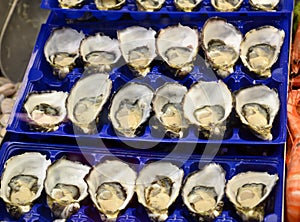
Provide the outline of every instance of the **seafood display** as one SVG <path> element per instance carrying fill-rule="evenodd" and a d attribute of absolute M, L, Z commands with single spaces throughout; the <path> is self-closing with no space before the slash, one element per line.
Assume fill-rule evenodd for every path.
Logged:
<path fill-rule="evenodd" d="M 211 3 L 216 10 L 219 11 L 226 12 L 230 11 L 234 11 L 238 10 L 241 6 L 243 2 L 243 0 L 211 0 Z"/>

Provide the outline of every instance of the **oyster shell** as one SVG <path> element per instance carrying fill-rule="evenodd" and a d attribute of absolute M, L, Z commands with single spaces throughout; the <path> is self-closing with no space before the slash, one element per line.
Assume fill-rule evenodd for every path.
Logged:
<path fill-rule="evenodd" d="M 152 102 L 155 115 L 158 120 L 165 129 L 171 137 L 177 137 L 181 138 L 183 135 L 183 131 L 189 126 L 183 115 L 182 102 L 183 98 L 187 91 L 187 88 L 184 86 L 174 82 L 173 83 L 169 82 L 160 87 L 156 90 L 154 98 Z"/>
<path fill-rule="evenodd" d="M 192 86 L 184 98 L 183 107 L 184 116 L 190 121 L 190 123 L 194 124 L 200 128 L 200 130 L 205 137 L 215 136 L 219 137 L 224 135 L 226 128 L 225 120 L 229 117 L 232 109 L 232 95 L 226 85 L 223 81 L 219 80 L 218 82 L 208 82 L 200 81 Z"/>
<path fill-rule="evenodd" d="M 280 0 L 266 0 L 262 1 L 258 0 L 249 0 L 249 2 L 254 9 L 262 10 L 266 11 L 270 11 L 272 10 L 279 4 Z"/>
<path fill-rule="evenodd" d="M 85 0 L 58 0 L 59 6 L 62 8 L 78 8 L 82 6 L 84 4 Z"/>
<path fill-rule="evenodd" d="M 164 4 L 165 0 L 138 0 L 136 1 L 137 5 L 137 6 L 139 10 L 153 12 L 151 11 L 159 10 L 162 6 Z"/>
<path fill-rule="evenodd" d="M 47 174 L 46 179 L 44 183 L 45 189 L 47 196 L 47 203 L 56 218 L 66 219 L 77 212 L 80 208 L 79 202 L 83 200 L 88 195 L 86 182 L 84 181 L 84 177 L 89 173 L 90 167 L 82 164 L 78 162 L 75 162 L 62 158 L 53 163 L 47 170 Z"/>
<path fill-rule="evenodd" d="M 123 135 L 127 137 L 133 137 L 137 134 L 137 129 L 147 120 L 150 115 L 151 111 L 151 103 L 153 96 L 153 90 L 146 85 L 141 83 L 131 82 L 123 86 L 115 95 L 112 100 L 111 106 L 110 108 L 109 117 L 115 130 Z"/>
<path fill-rule="evenodd" d="M 97 164 L 91 171 L 86 180 L 88 184 L 88 190 L 91 198 L 94 204 L 97 208 L 107 219 L 111 221 L 116 219 L 120 211 L 124 209 L 128 204 L 132 198 L 134 194 L 135 184 L 137 174 L 129 165 L 118 160 L 106 160 L 105 162 Z"/>
<path fill-rule="evenodd" d="M 44 54 L 46 59 L 54 69 L 54 74 L 57 74 L 61 79 L 65 78 L 68 73 L 72 70 L 75 64 L 75 60 L 79 57 L 79 49 L 80 43 L 85 35 L 81 32 L 77 32 L 79 31 L 69 28 L 63 28 L 61 29 L 57 29 L 53 31 L 48 39 L 45 44 L 44 49 Z"/>
<path fill-rule="evenodd" d="M 174 0 L 174 3 L 177 9 L 187 12 L 190 12 L 199 5 L 202 1 L 203 0 Z"/>
<path fill-rule="evenodd" d="M 68 94 L 67 92 L 57 91 L 52 91 L 50 92 L 34 92 L 28 95 L 26 100 L 24 104 L 24 108 L 26 111 L 27 115 L 32 122 L 31 123 L 37 130 L 44 131 L 53 131 L 58 129 L 59 124 L 65 120 L 67 113 L 65 105 Z"/>
<path fill-rule="evenodd" d="M 233 68 L 236 62 L 239 58 L 240 46 L 242 39 L 242 35 L 240 31 L 236 27 L 229 23 L 225 20 L 221 18 L 216 17 L 207 20 L 202 29 L 201 35 L 202 45 L 205 52 L 206 58 L 209 62 L 213 69 L 215 69 L 220 76 L 224 78 L 234 71 Z"/>
<path fill-rule="evenodd" d="M 243 0 L 211 0 L 211 3 L 214 8 L 219 11 L 225 12 L 238 10 L 243 2 Z"/>
<path fill-rule="evenodd" d="M 280 106 L 280 101 L 278 95 L 276 91 L 264 85 L 256 85 L 251 87 L 243 89 L 238 91 L 235 97 L 235 108 L 238 115 L 242 123 L 249 127 L 252 132 L 258 137 L 264 140 L 272 140 L 271 128 L 274 120 L 279 110 Z"/>
<path fill-rule="evenodd" d="M 143 27 L 137 26 L 132 26 L 125 29 L 117 31 L 117 33 L 120 44 L 120 48 L 122 52 L 123 57 L 129 66 L 133 68 L 137 73 L 139 75 L 145 76 L 150 70 L 149 66 L 152 61 L 156 56 L 155 39 L 156 32 L 150 28 L 151 29 L 147 29 Z"/>
<path fill-rule="evenodd" d="M 138 201 L 147 208 L 149 216 L 153 219 L 157 221 L 163 221 L 167 219 L 168 215 L 168 209 L 171 204 L 175 201 L 179 193 L 184 172 L 179 168 L 175 165 L 169 162 L 154 162 L 146 165 L 140 172 L 138 177 L 136 181 L 136 192 L 138 197 Z"/>
<path fill-rule="evenodd" d="M 225 172 L 221 166 L 214 163 L 212 163 L 207 165 L 201 170 L 193 172 L 187 176 L 183 185 L 181 194 L 183 199 L 184 204 L 186 205 L 190 212 L 197 215 L 204 221 L 209 221 L 220 215 L 222 211 L 223 203 L 222 199 L 224 195 L 225 186 L 226 182 L 225 176 Z"/>
<path fill-rule="evenodd" d="M 7 211 L 9 212 L 12 217 L 17 218 L 30 211 L 31 208 L 34 201 L 40 196 L 43 189 L 43 183 L 45 179 L 46 175 L 46 170 L 51 163 L 51 161 L 46 159 L 46 156 L 36 152 L 28 152 L 23 154 L 17 155 L 12 157 L 7 160 L 4 167 L 4 171 L 1 178 L 1 188 L 0 195 L 6 204 Z"/>
<path fill-rule="evenodd" d="M 126 0 L 108 0 L 110 1 L 104 0 L 95 0 L 96 7 L 100 10 L 112 10 L 119 9 L 125 4 Z"/>
<path fill-rule="evenodd" d="M 121 52 L 119 46 L 118 40 L 112 39 L 108 36 L 103 35 L 99 33 L 97 33 L 94 35 L 86 38 L 82 40 L 80 47 L 80 53 L 86 65 L 93 73 L 109 71 L 111 70 L 111 66 L 117 62 L 121 56 Z"/>
<path fill-rule="evenodd" d="M 271 76 L 271 68 L 277 60 L 280 53 L 280 50 L 284 40 L 285 32 L 276 28 L 272 26 L 263 26 L 256 29 L 252 29 L 245 35 L 240 47 L 240 56 L 243 63 L 249 70 L 257 74 L 258 76 L 266 78 Z"/>
<path fill-rule="evenodd" d="M 192 71 L 193 67 L 193 63 L 196 57 L 198 50 L 198 31 L 187 26 L 183 26 L 180 24 L 176 26 L 170 26 L 164 29 L 161 29 L 156 40 L 156 44 L 157 52 L 166 63 L 171 67 L 177 70 L 175 74 L 181 76 L 187 74 Z"/>
<path fill-rule="evenodd" d="M 264 217 L 264 202 L 267 198 L 275 185 L 278 178 L 278 174 L 271 175 L 266 172 L 250 172 L 241 173 L 235 176 L 229 180 L 226 186 L 226 194 L 228 198 L 234 205 L 238 213 L 244 221 L 253 221 L 251 220 L 259 221 L 263 221 Z"/>
<path fill-rule="evenodd" d="M 85 133 L 93 133 L 96 129 L 96 124 L 98 116 L 107 100 L 109 98 L 112 86 L 112 82 L 107 74 L 101 74 L 93 74 L 80 79 L 73 87 L 67 100 L 67 106 L 68 118 Z"/>

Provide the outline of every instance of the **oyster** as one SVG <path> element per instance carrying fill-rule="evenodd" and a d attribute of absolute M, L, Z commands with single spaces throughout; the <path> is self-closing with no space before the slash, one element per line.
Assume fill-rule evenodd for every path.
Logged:
<path fill-rule="evenodd" d="M 183 136 L 183 132 L 188 126 L 183 114 L 182 101 L 184 96 L 187 91 L 186 87 L 177 83 L 169 83 L 171 82 L 165 84 L 161 87 L 156 90 L 154 98 L 152 102 L 155 115 L 158 120 L 168 133 L 172 137 L 177 137 L 181 138 Z"/>
<path fill-rule="evenodd" d="M 284 40 L 285 34 L 283 30 L 280 30 L 272 26 L 263 26 L 256 29 L 249 31 L 245 36 L 241 44 L 240 49 L 240 56 L 243 63 L 249 70 L 257 74 L 258 76 L 266 78 L 271 76 L 271 70 L 272 65 L 276 62 L 280 53 L 280 50 Z"/>
<path fill-rule="evenodd" d="M 148 11 L 153 12 L 151 11 L 159 10 L 162 6 L 164 4 L 165 0 L 138 0 L 136 1 L 138 9 L 144 11 Z"/>
<path fill-rule="evenodd" d="M 198 31 L 187 26 L 183 26 L 179 24 L 179 25 L 175 26 L 171 26 L 161 30 L 160 31 L 157 38 L 156 43 L 157 52 L 168 65 L 173 68 L 177 70 L 176 75 L 185 75 L 192 71 L 193 67 L 193 63 L 196 58 L 198 50 Z"/>
<path fill-rule="evenodd" d="M 80 43 L 85 35 L 81 32 L 77 32 L 79 31 L 69 28 L 64 28 L 60 29 L 57 29 L 53 31 L 45 44 L 44 49 L 44 54 L 46 59 L 54 69 L 54 74 L 57 74 L 61 78 L 65 78 L 68 73 L 72 70 L 75 64 L 75 60 L 79 57 L 79 49 Z"/>
<path fill-rule="evenodd" d="M 262 10 L 266 11 L 270 11 L 272 10 L 279 4 L 280 0 L 267 0 L 263 1 L 259 0 L 249 0 L 249 2 L 254 9 Z"/>
<path fill-rule="evenodd" d="M 59 6 L 62 8 L 78 8 L 82 6 L 84 4 L 85 0 L 58 0 Z"/>
<path fill-rule="evenodd" d="M 153 96 L 153 90 L 147 86 L 141 83 L 131 82 L 122 87 L 115 95 L 112 100 L 111 106 L 110 108 L 109 117 L 115 130 L 123 135 L 127 137 L 133 137 L 137 134 L 137 129 L 147 120 L 150 115 L 151 111 L 151 103 Z"/>
<path fill-rule="evenodd" d="M 165 221 L 168 216 L 168 209 L 171 204 L 175 201 L 179 193 L 183 177 L 184 172 L 175 165 L 169 162 L 154 162 L 146 165 L 140 172 L 138 177 L 136 181 L 136 192 L 138 197 L 138 201 L 147 208 L 149 217 L 157 221 Z"/>
<path fill-rule="evenodd" d="M 240 31 L 236 27 L 231 24 L 226 22 L 224 19 L 215 17 L 207 20 L 203 27 L 201 35 L 202 45 L 205 52 L 206 58 L 209 62 L 213 69 L 215 69 L 220 76 L 224 78 L 234 71 L 233 68 L 236 62 L 239 58 L 240 44 L 242 40 L 242 35 Z"/>
<path fill-rule="evenodd" d="M 100 10 L 108 10 L 119 9 L 125 4 L 126 0 L 108 0 L 110 1 L 104 0 L 95 0 L 96 7 Z"/>
<path fill-rule="evenodd" d="M 97 164 L 92 170 L 88 176 L 86 180 L 88 184 L 90 197 L 97 208 L 107 219 L 112 221 L 116 219 L 120 211 L 124 209 L 128 204 L 132 198 L 134 194 L 135 184 L 137 174 L 129 165 L 118 160 L 106 160 L 105 162 Z"/>
<path fill-rule="evenodd" d="M 238 10 L 242 4 L 243 2 L 243 0 L 211 0 L 211 3 L 214 8 L 219 11 L 225 12 Z"/>
<path fill-rule="evenodd" d="M 226 182 L 225 176 L 225 172 L 221 166 L 212 162 L 211 164 L 207 165 L 201 170 L 189 174 L 185 180 L 184 184 L 182 188 L 182 196 L 184 204 L 186 205 L 190 212 L 197 215 L 204 221 L 210 221 L 219 215 L 222 211 L 223 203 L 222 199 L 224 195 L 224 191 Z"/>
<path fill-rule="evenodd" d="M 264 217 L 264 202 L 267 198 L 275 185 L 278 178 L 278 174 L 271 175 L 265 172 L 250 172 L 241 173 L 235 176 L 229 180 L 226 186 L 226 194 L 228 198 L 234 205 L 236 209 L 238 214 L 242 217 L 243 221 L 263 221 Z"/>
<path fill-rule="evenodd" d="M 156 56 L 155 39 L 156 32 L 150 28 L 151 29 L 147 29 L 143 27 L 137 26 L 132 26 L 117 32 L 123 57 L 128 64 L 140 75 L 145 76 L 150 70 L 149 66 L 152 61 Z"/>
<path fill-rule="evenodd" d="M 112 39 L 108 36 L 103 35 L 98 33 L 93 36 L 90 36 L 82 40 L 80 47 L 80 53 L 87 67 L 94 73 L 107 71 L 111 71 L 111 66 L 117 62 L 121 56 L 121 52 L 120 52 L 118 40 Z"/>
<path fill-rule="evenodd" d="M 272 140 L 271 128 L 274 120 L 279 110 L 280 106 L 280 101 L 278 95 L 276 91 L 264 85 L 256 85 L 251 87 L 243 89 L 237 92 L 235 98 L 236 102 L 235 107 L 237 113 L 242 123 L 249 127 L 253 132 L 256 136 L 264 140 Z"/>
<path fill-rule="evenodd" d="M 6 204 L 7 210 L 13 218 L 18 218 L 25 213 L 29 212 L 34 201 L 40 196 L 43 189 L 43 183 L 45 179 L 46 175 L 46 170 L 51 163 L 51 161 L 46 159 L 46 156 L 36 152 L 28 152 L 10 158 L 6 161 L 1 179 L 1 188 L 0 195 Z"/>
<path fill-rule="evenodd" d="M 68 94 L 67 92 L 57 91 L 53 91 L 49 92 L 34 92 L 28 95 L 24 105 L 27 115 L 32 122 L 31 123 L 37 130 L 46 131 L 53 131 L 58 129 L 59 124 L 65 120 L 67 113 L 65 105 Z"/>
<path fill-rule="evenodd" d="M 183 107 L 184 116 L 193 124 L 199 127 L 202 133 L 206 137 L 215 136 L 219 137 L 224 135 L 226 128 L 225 120 L 229 117 L 232 109 L 232 95 L 225 83 L 220 80 L 217 82 L 208 82 L 200 81 L 192 86 L 184 98 Z"/>
<path fill-rule="evenodd" d="M 66 219 L 77 212 L 80 208 L 79 202 L 83 200 L 88 194 L 87 190 L 88 190 L 86 182 L 84 181 L 84 177 L 89 173 L 90 167 L 82 164 L 78 162 L 75 162 L 62 158 L 53 163 L 48 169 L 46 178 L 45 183 L 45 189 L 47 196 L 47 203 L 56 218 Z"/>
<path fill-rule="evenodd" d="M 199 5 L 202 1 L 203 0 L 174 0 L 174 3 L 177 9 L 187 12 L 190 12 Z"/>

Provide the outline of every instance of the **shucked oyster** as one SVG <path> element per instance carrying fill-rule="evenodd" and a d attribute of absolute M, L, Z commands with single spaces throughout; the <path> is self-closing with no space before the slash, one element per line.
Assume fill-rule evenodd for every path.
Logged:
<path fill-rule="evenodd" d="M 126 0 L 95 0 L 96 7 L 100 10 L 108 10 L 119 9 L 125 4 Z"/>
<path fill-rule="evenodd" d="M 238 9 L 241 5 L 243 2 L 243 0 L 211 0 L 211 3 L 216 10 L 225 12 L 230 11 L 234 11 Z"/>
<path fill-rule="evenodd" d="M 13 218 L 19 218 L 23 214 L 29 212 L 34 201 L 40 196 L 43 189 L 43 185 L 46 175 L 46 170 L 51 163 L 51 161 L 46 159 L 46 156 L 40 154 L 36 152 L 28 152 L 20 155 L 14 156 L 7 160 L 4 167 L 4 171 L 1 178 L 1 190 L 0 195 L 6 204 L 7 210 Z"/>
<path fill-rule="evenodd" d="M 85 133 L 93 133 L 96 129 L 97 118 L 103 107 L 110 95 L 112 83 L 107 74 L 93 74 L 79 80 L 73 87 L 67 100 L 67 106 L 68 118 Z"/>
<path fill-rule="evenodd" d="M 199 5 L 202 1 L 203 0 L 174 0 L 174 3 L 176 7 L 180 10 L 187 12 L 190 12 Z"/>
<path fill-rule="evenodd" d="M 93 36 L 90 36 L 82 40 L 80 47 L 80 53 L 84 62 L 85 62 L 88 69 L 94 73 L 107 71 L 111 71 L 111 66 L 117 62 L 121 56 L 121 52 L 120 52 L 118 40 L 112 39 L 108 36 L 102 35 L 98 33 Z"/>
<path fill-rule="evenodd" d="M 202 46 L 205 52 L 206 58 L 209 62 L 211 64 L 212 68 L 216 70 L 219 75 L 224 78 L 234 71 L 233 68 L 236 62 L 239 58 L 240 44 L 242 40 L 242 35 L 240 31 L 236 27 L 229 23 L 225 20 L 221 18 L 212 18 L 207 20 L 203 27 L 201 34 Z"/>
<path fill-rule="evenodd" d="M 280 0 L 263 0 L 265 1 L 257 0 L 249 0 L 249 2 L 252 6 L 255 9 L 267 11 L 271 11 L 272 10 L 279 4 Z"/>
<path fill-rule="evenodd" d="M 145 76 L 150 70 L 149 66 L 152 61 L 156 56 L 155 39 L 156 32 L 150 28 L 151 29 L 147 29 L 143 27 L 136 26 L 132 26 L 122 30 L 118 31 L 118 37 L 123 57 L 130 67 L 131 67 L 140 75 Z"/>
<path fill-rule="evenodd" d="M 151 103 L 153 96 L 153 90 L 147 86 L 141 83 L 131 82 L 122 87 L 115 95 L 112 100 L 111 106 L 110 108 L 109 117 L 115 130 L 123 135 L 127 137 L 133 137 L 137 134 L 137 129 L 147 120 L 150 115 L 151 109 Z"/>
<path fill-rule="evenodd" d="M 200 128 L 200 130 L 205 137 L 216 136 L 223 136 L 226 129 L 226 125 L 225 121 L 229 116 L 231 112 L 232 108 L 232 95 L 225 83 L 220 80 L 217 82 L 209 82 L 199 81 L 197 84 L 193 85 L 185 96 L 184 100 L 183 105 L 184 116 L 190 121 L 190 123 L 194 124 Z"/>
<path fill-rule="evenodd" d="M 152 102 L 154 111 L 156 117 L 165 129 L 170 135 L 172 137 L 177 137 L 182 138 L 184 129 L 188 127 L 188 125 L 183 115 L 182 102 L 184 96 L 187 91 L 186 87 L 177 83 L 166 83 L 161 87 L 156 90 L 154 98 Z"/>
<path fill-rule="evenodd" d="M 85 1 L 86 0 L 58 0 L 59 6 L 62 8 L 78 8 L 82 6 Z"/>
<path fill-rule="evenodd" d="M 57 91 L 53 91 L 51 92 L 41 92 L 37 93 L 37 92 L 29 94 L 24 104 L 25 109 L 29 118 L 32 122 L 31 124 L 37 129 L 41 131 L 53 131 L 58 129 L 58 125 L 65 119 L 67 113 L 65 104 L 68 94 L 67 92 Z"/>
<path fill-rule="evenodd" d="M 90 167 L 82 164 L 78 162 L 75 162 L 62 158 L 53 163 L 48 169 L 46 178 L 45 183 L 45 189 L 47 196 L 47 203 L 56 218 L 66 219 L 79 210 L 80 206 L 79 202 L 83 200 L 88 194 L 87 189 L 87 185 L 84 180 L 84 177 L 89 173 Z"/>
<path fill-rule="evenodd" d="M 175 75 L 185 75 L 192 71 L 193 67 L 193 63 L 196 57 L 198 50 L 198 31 L 187 26 L 183 26 L 179 24 L 179 25 L 175 26 L 171 26 L 161 30 L 160 31 L 156 41 L 156 47 L 158 53 L 167 64 L 171 67 L 177 70 Z"/>
<path fill-rule="evenodd" d="M 264 140 L 272 140 L 271 128 L 274 120 L 278 112 L 280 107 L 280 103 L 278 95 L 276 91 L 264 85 L 257 85 L 238 91 L 235 97 L 236 102 L 235 107 L 237 113 L 242 123 L 249 127 L 253 132 L 256 136 Z"/>
<path fill-rule="evenodd" d="M 234 205 L 236 209 L 238 214 L 242 217 L 243 221 L 263 221 L 264 217 L 264 202 L 267 198 L 275 185 L 278 178 L 278 174 L 271 175 L 265 172 L 252 172 L 250 171 L 245 173 L 241 173 L 235 176 L 229 180 L 226 186 L 226 194 L 228 198 Z"/>
<path fill-rule="evenodd" d="M 281 46 L 282 46 L 285 35 L 284 31 L 276 28 L 272 26 L 263 26 L 256 29 L 249 31 L 245 36 L 241 44 L 240 49 L 240 56 L 243 63 L 248 69 L 256 74 L 261 77 L 271 77 L 271 70 L 270 70 L 273 65 L 277 60 L 280 53 Z"/>
<path fill-rule="evenodd" d="M 81 42 L 85 35 L 82 33 L 70 28 L 63 28 L 54 30 L 50 36 L 45 44 L 44 49 L 44 54 L 46 59 L 51 65 L 54 69 L 54 74 L 56 74 L 61 78 L 65 78 L 68 73 L 72 70 L 75 64 L 75 60 L 79 57 L 79 47 Z"/>
<path fill-rule="evenodd" d="M 150 11 L 150 12 L 152 11 L 159 10 L 162 6 L 164 4 L 165 0 L 137 0 L 136 2 L 139 9 L 143 11 Z"/>
<path fill-rule="evenodd" d="M 168 209 L 171 204 L 175 201 L 179 193 L 183 176 L 183 170 L 178 168 L 177 166 L 169 162 L 155 162 L 146 165 L 140 172 L 138 177 L 136 181 L 136 192 L 138 197 L 138 201 L 147 208 L 149 216 L 153 219 L 157 221 L 165 221 L 168 216 Z"/>
<path fill-rule="evenodd" d="M 124 209 L 128 204 L 132 198 L 134 194 L 135 184 L 137 173 L 130 167 L 125 163 L 118 160 L 107 160 L 106 162 L 100 163 L 95 166 L 87 177 L 88 189 L 91 198 L 93 202 L 99 211 L 105 216 L 104 221 L 106 221 L 106 217 L 110 221 L 114 221 L 117 217 L 120 211 Z"/>
<path fill-rule="evenodd" d="M 224 195 L 225 184 L 226 182 L 225 176 L 225 172 L 221 166 L 212 162 L 211 164 L 207 165 L 201 170 L 189 174 L 185 180 L 182 190 L 182 197 L 184 203 L 192 213 L 197 215 L 202 219 L 198 221 L 204 221 L 211 220 L 218 216 L 222 211 L 223 203 L 222 199 Z"/>

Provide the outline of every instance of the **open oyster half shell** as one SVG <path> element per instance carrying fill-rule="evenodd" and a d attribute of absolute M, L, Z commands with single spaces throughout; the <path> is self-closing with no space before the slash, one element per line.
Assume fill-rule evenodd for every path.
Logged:
<path fill-rule="evenodd" d="M 177 9 L 187 12 L 190 12 L 194 10 L 202 1 L 203 0 L 193 0 L 195 1 L 187 0 L 174 0 L 174 3 Z"/>
<path fill-rule="evenodd" d="M 211 0 L 211 3 L 215 9 L 219 11 L 226 12 L 235 11 L 239 9 L 243 2 L 243 0 Z"/>
<path fill-rule="evenodd" d="M 271 11 L 275 9 L 278 4 L 279 4 L 280 0 L 263 0 L 265 1 L 257 0 L 249 0 L 249 2 L 254 9 L 267 11 Z"/>
<path fill-rule="evenodd" d="M 85 0 L 58 0 L 59 6 L 62 8 L 67 8 L 65 9 L 72 8 L 79 8 L 84 4 Z"/>
<path fill-rule="evenodd" d="M 165 0 L 136 0 L 137 6 L 139 10 L 143 11 L 147 11 L 151 12 L 157 10 L 159 10 L 162 6 L 164 4 Z"/>
<path fill-rule="evenodd" d="M 95 0 L 96 7 L 100 10 L 115 10 L 119 9 L 125 4 L 126 0 Z"/>
<path fill-rule="evenodd" d="M 21 217 L 25 213 L 29 212 L 32 206 L 34 201 L 41 195 L 43 188 L 43 184 L 46 177 L 46 170 L 51 163 L 49 159 L 47 160 L 46 156 L 36 152 L 26 152 L 26 153 L 11 157 L 6 162 L 4 167 L 4 171 L 1 178 L 1 186 L 0 195 L 6 204 L 7 210 L 12 217 L 17 218 Z"/>

